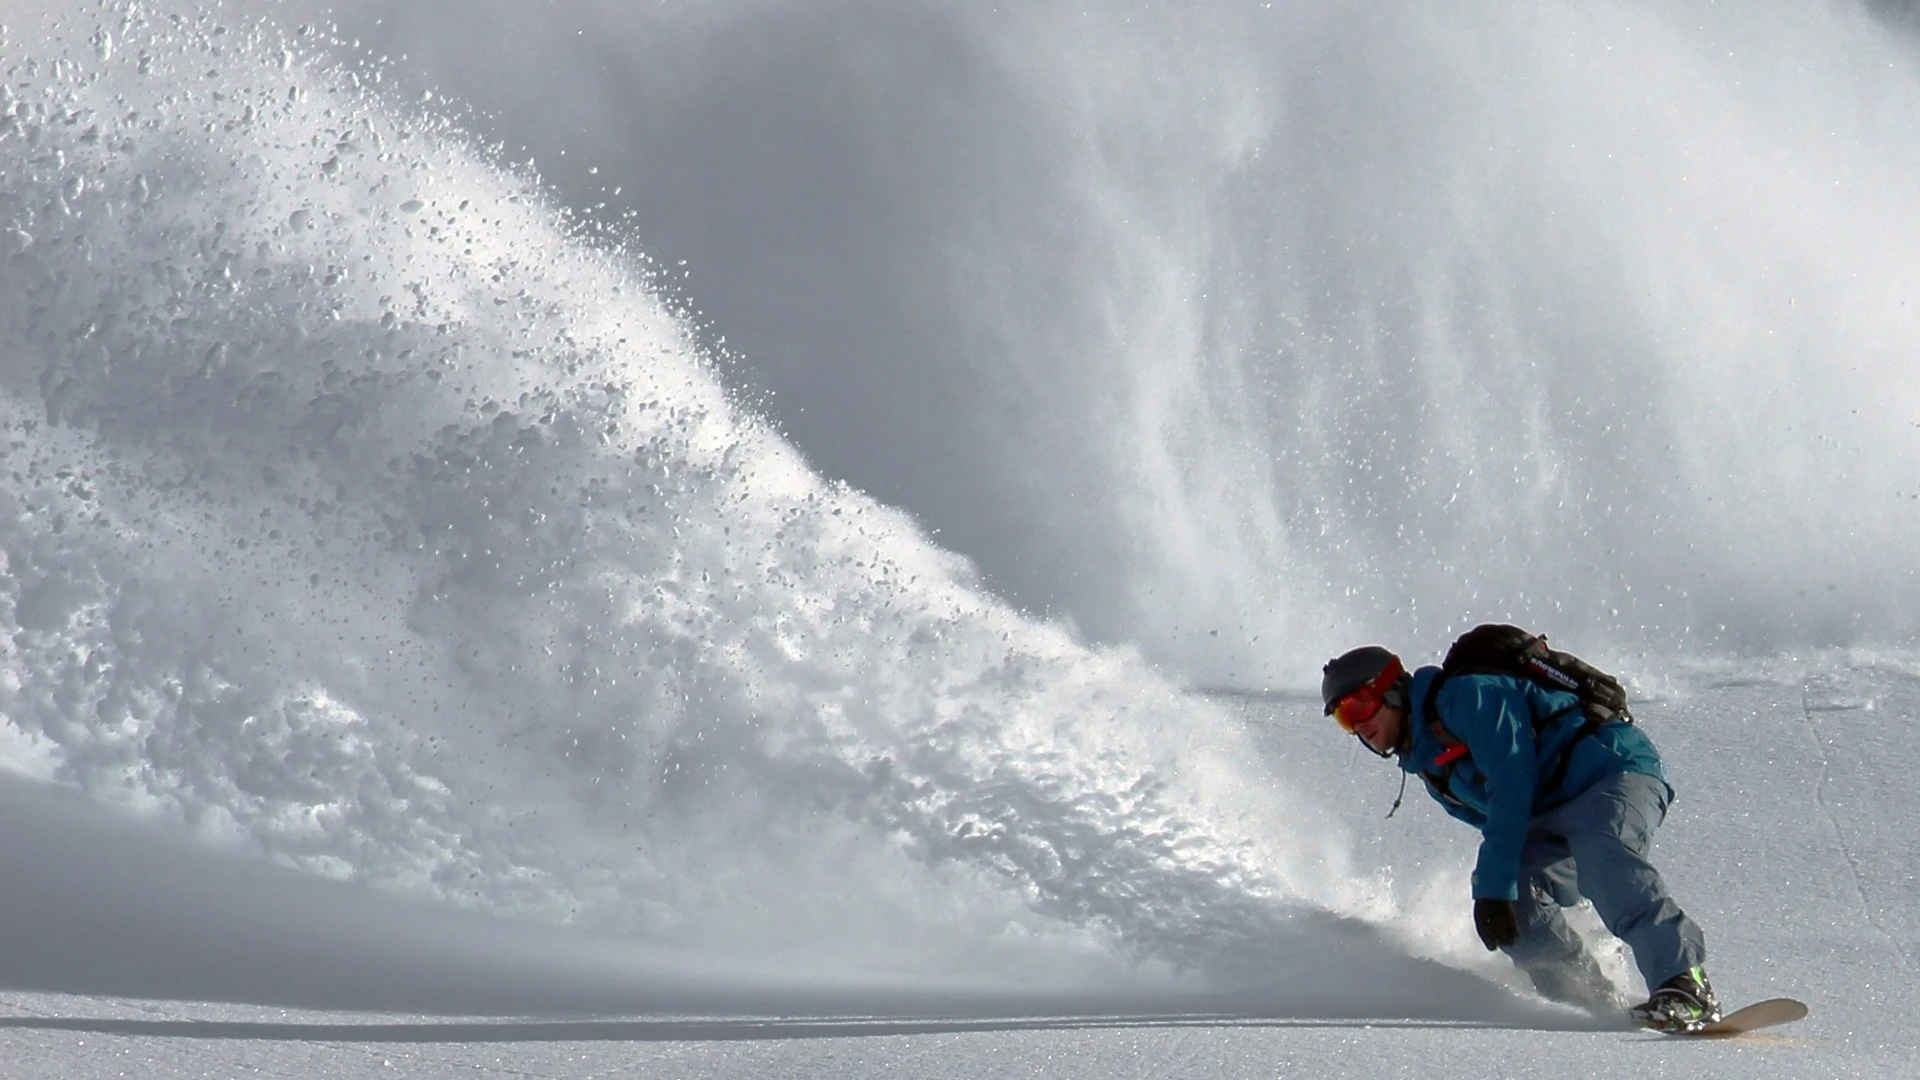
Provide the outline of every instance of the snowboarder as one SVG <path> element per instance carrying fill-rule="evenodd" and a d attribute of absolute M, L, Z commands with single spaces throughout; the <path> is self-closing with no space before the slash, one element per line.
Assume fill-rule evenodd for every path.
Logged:
<path fill-rule="evenodd" d="M 1345 652 L 1323 668 L 1324 711 L 1380 758 L 1396 758 L 1404 773 L 1419 775 L 1448 813 L 1480 830 L 1482 839 L 1472 880 L 1473 918 L 1478 935 L 1489 950 L 1501 949 L 1525 972 L 1541 995 L 1603 1013 L 1626 1003 L 1559 910 L 1587 898 L 1608 930 L 1627 944 L 1652 994 L 1628 1012 L 1637 1023 L 1665 1031 L 1696 1031 L 1720 1018 L 1720 1010 L 1702 966 L 1706 952 L 1702 932 L 1669 895 L 1647 852 L 1673 795 L 1656 748 L 1639 726 L 1629 723 L 1588 724 L 1575 696 L 1509 674 L 1448 674 L 1434 695 L 1428 693 L 1442 669 L 1429 666 L 1407 674 L 1398 656 L 1376 645 Z"/>

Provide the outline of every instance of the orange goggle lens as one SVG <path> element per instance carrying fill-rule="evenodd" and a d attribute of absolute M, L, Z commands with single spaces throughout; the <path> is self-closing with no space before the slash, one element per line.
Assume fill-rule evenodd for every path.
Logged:
<path fill-rule="evenodd" d="M 1383 696 L 1370 684 L 1353 691 L 1336 703 L 1332 714 L 1338 724 L 1349 733 L 1354 732 L 1357 725 L 1371 719 L 1383 705 Z"/>

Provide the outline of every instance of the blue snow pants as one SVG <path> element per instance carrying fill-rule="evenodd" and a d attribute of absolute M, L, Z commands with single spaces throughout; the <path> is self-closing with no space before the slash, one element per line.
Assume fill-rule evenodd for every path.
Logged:
<path fill-rule="evenodd" d="M 1532 818 L 1523 852 L 1520 897 L 1515 907 L 1521 938 L 1504 951 L 1520 966 L 1582 962 L 1584 947 L 1559 910 L 1587 898 L 1608 930 L 1628 945 L 1649 990 L 1705 960 L 1704 934 L 1669 896 L 1662 878 L 1647 858 L 1656 828 L 1664 821 L 1672 789 L 1660 778 L 1638 773 L 1622 773 L 1602 780 L 1566 804 Z"/>

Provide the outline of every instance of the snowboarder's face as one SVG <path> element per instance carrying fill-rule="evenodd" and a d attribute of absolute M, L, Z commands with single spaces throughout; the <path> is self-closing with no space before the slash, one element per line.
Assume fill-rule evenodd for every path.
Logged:
<path fill-rule="evenodd" d="M 1384 755 L 1388 754 L 1398 747 L 1404 734 L 1406 721 L 1405 711 L 1384 703 L 1372 716 L 1354 725 L 1354 732 L 1375 752 Z"/>

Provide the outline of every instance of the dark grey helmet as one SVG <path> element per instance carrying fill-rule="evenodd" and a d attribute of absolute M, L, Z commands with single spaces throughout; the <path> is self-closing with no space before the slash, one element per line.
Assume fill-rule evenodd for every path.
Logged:
<path fill-rule="evenodd" d="M 1398 657 L 1386 648 L 1374 644 L 1353 649 L 1329 661 L 1323 668 L 1322 695 L 1325 714 L 1332 715 L 1335 706 L 1342 698 L 1379 677 L 1389 666 L 1398 664 Z"/>

